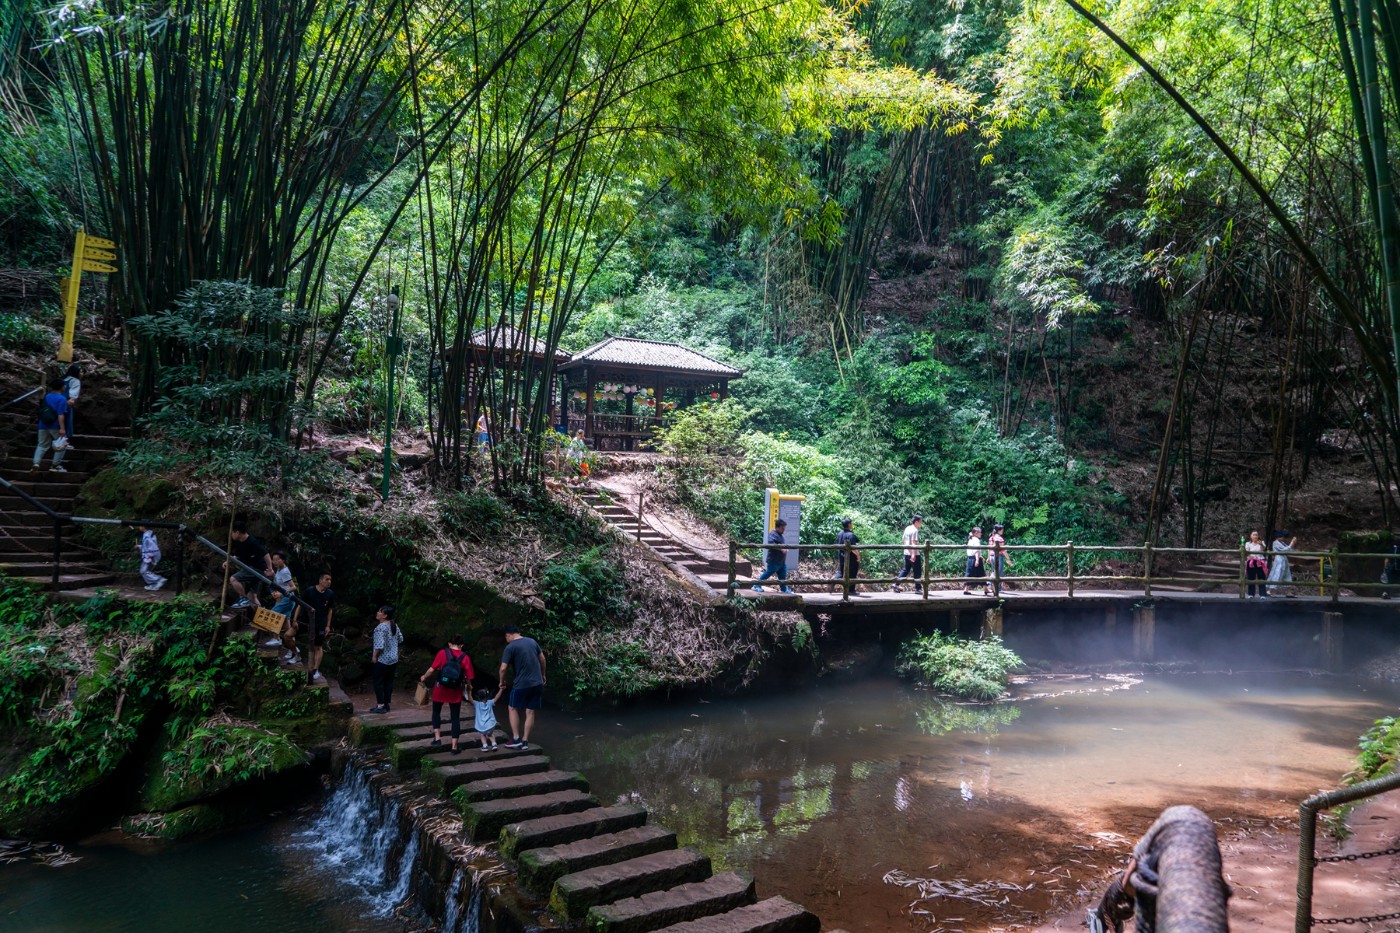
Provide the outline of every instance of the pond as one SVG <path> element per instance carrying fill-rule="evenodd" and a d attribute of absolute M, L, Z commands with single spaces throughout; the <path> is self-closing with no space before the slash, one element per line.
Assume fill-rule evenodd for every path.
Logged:
<path fill-rule="evenodd" d="M 1093 886 L 1168 804 L 1192 803 L 1219 820 L 1295 819 L 1298 801 L 1319 789 L 1332 788 L 1350 765 L 1356 738 L 1377 718 L 1395 709 L 1394 691 L 1304 675 L 1148 677 L 1135 684 L 1104 680 L 1037 683 L 1022 690 L 1040 697 L 988 707 L 952 705 L 894 680 L 879 680 L 794 694 L 632 711 L 622 716 L 543 717 L 540 736 L 557 765 L 583 770 L 600 798 L 637 800 L 652 808 L 655 822 L 674 828 L 686 843 L 711 855 L 717 867 L 741 869 L 755 875 L 761 897 L 780 893 L 818 913 L 825 928 L 865 931 L 1001 928 L 1054 910 L 1082 886 Z"/>

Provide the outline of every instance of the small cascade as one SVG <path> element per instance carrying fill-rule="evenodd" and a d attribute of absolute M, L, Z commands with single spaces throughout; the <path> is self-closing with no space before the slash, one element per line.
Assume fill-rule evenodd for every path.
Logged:
<path fill-rule="evenodd" d="M 445 914 L 440 928 L 442 933 L 478 933 L 482 891 L 480 886 L 473 884 L 469 875 L 460 865 L 454 873 L 447 894 Z"/>
<path fill-rule="evenodd" d="M 414 868 L 419 858 L 418 835 L 411 819 L 407 819 L 398 800 L 391 794 L 382 793 L 376 785 L 383 768 L 367 768 L 352 760 L 347 764 L 341 780 L 322 811 L 309 828 L 295 835 L 294 845 L 308 853 L 314 866 L 335 876 L 341 882 L 358 891 L 376 916 L 390 916 L 409 896 Z"/>

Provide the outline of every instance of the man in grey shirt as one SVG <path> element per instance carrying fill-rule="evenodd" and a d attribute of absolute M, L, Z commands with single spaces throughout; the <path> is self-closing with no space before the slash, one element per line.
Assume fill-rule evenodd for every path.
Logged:
<path fill-rule="evenodd" d="M 512 738 L 504 747 L 523 749 L 528 747 L 536 711 L 540 708 L 545 680 L 546 659 L 536 640 L 522 635 L 516 626 L 510 625 L 505 628 L 506 647 L 503 653 L 499 674 L 500 683 L 505 686 L 508 669 L 513 671 L 508 702 L 508 709 Z M 522 733 L 520 718 L 524 712 L 524 728 Z"/>

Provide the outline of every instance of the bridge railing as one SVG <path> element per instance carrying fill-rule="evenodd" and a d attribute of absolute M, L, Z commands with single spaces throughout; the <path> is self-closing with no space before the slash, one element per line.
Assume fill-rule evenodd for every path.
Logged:
<path fill-rule="evenodd" d="M 1254 555 L 1244 548 L 1198 548 L 1121 545 L 1078 545 L 1071 541 L 1064 544 L 1007 545 L 999 549 L 1005 561 L 994 560 L 988 547 L 977 548 L 983 555 L 981 576 L 934 573 L 933 557 L 967 553 L 967 544 L 919 544 L 920 568 L 918 576 L 852 576 L 850 555 L 871 552 L 903 552 L 909 549 L 903 544 L 841 545 L 831 544 L 782 544 L 782 551 L 798 551 L 800 555 L 831 553 L 837 560 L 838 573 L 824 577 L 769 578 L 774 585 L 840 587 L 843 599 L 849 599 L 857 585 L 917 585 L 928 600 L 931 586 L 959 584 L 965 589 L 975 586 L 986 587 L 999 596 L 1004 584 L 1062 584 L 1071 598 L 1085 584 L 1107 585 L 1117 589 L 1139 590 L 1151 598 L 1154 586 L 1238 587 L 1238 597 L 1245 598 L 1248 585 L 1317 588 L 1319 595 L 1338 601 L 1344 588 L 1365 595 L 1367 591 L 1400 588 L 1400 578 L 1388 584 L 1377 579 L 1342 580 L 1340 568 L 1351 562 L 1400 560 L 1396 553 L 1361 553 L 1337 551 L 1267 550 Z M 1183 558 L 1207 559 L 1228 556 L 1237 566 L 1236 578 L 1206 576 L 1159 568 Z M 1294 579 L 1278 582 L 1248 578 L 1248 559 L 1261 555 L 1269 566 L 1275 554 L 1288 558 Z M 757 565 L 764 565 L 763 555 L 771 546 L 765 543 L 730 541 L 727 592 L 731 598 L 740 586 L 738 564 L 741 554 L 758 552 Z M 1014 574 L 1005 572 L 1014 566 L 1017 553 L 1047 555 L 1057 573 Z M 1131 571 L 1104 572 L 1109 555 L 1123 555 Z"/>

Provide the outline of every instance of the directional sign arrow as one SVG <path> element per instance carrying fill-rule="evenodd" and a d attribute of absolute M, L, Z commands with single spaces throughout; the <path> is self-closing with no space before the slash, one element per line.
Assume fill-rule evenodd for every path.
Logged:
<path fill-rule="evenodd" d="M 81 263 L 81 270 L 85 272 L 104 273 L 113 273 L 118 271 L 116 266 L 105 263 L 91 261 L 84 259 Z"/>
<path fill-rule="evenodd" d="M 94 247 L 101 249 L 115 250 L 117 245 L 114 240 L 92 236 L 85 235 L 84 240 L 85 246 Z"/>
<path fill-rule="evenodd" d="M 117 257 L 116 253 L 110 250 L 93 248 L 86 244 L 82 254 L 83 260 L 108 261 L 116 261 Z M 92 241 L 88 240 L 88 245 Z"/>

